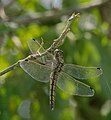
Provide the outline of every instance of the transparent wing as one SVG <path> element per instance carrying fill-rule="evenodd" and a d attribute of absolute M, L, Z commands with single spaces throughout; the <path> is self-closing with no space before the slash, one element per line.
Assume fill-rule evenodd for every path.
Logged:
<path fill-rule="evenodd" d="M 42 46 L 37 40 L 33 39 L 29 39 L 28 41 L 28 45 L 30 50 L 33 54 L 39 53 L 40 54 L 44 52 L 45 52 L 45 50 Z"/>
<path fill-rule="evenodd" d="M 62 70 L 66 73 L 74 77 L 74 78 L 81 79 L 88 79 L 95 78 L 102 74 L 102 69 L 95 67 L 84 67 L 76 65 L 71 64 L 67 64 L 63 66 Z"/>
<path fill-rule="evenodd" d="M 84 96 L 88 96 L 89 97 L 94 95 L 94 90 L 89 86 L 77 80 L 66 73 L 62 72 L 61 72 L 58 79 L 57 84 L 58 87 L 65 92 L 72 95 Z"/>
<path fill-rule="evenodd" d="M 51 69 L 51 68 L 45 65 L 40 64 L 34 61 L 29 61 L 31 60 L 27 61 L 21 60 L 20 63 L 21 68 L 33 78 L 38 81 L 44 82 L 48 82 L 50 79 L 50 74 L 52 70 Z"/>
<path fill-rule="evenodd" d="M 37 40 L 33 39 L 29 39 L 28 41 L 28 45 L 30 50 L 33 54 L 41 54 L 45 52 L 46 51 L 43 47 L 41 42 L 41 45 Z M 41 57 L 37 58 L 40 62 L 49 64 L 52 63 L 53 59 L 53 55 L 50 53 L 47 54 Z"/>

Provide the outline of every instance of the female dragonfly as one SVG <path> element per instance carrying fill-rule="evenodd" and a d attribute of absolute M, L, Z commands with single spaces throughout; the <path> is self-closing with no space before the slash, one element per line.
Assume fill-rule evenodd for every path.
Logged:
<path fill-rule="evenodd" d="M 20 63 L 21 68 L 33 78 L 38 81 L 43 82 L 49 82 L 50 80 L 50 106 L 52 111 L 54 109 L 55 99 L 56 86 L 60 87 L 59 88 L 67 93 L 72 95 L 85 96 L 89 97 L 94 95 L 94 90 L 89 86 L 80 81 L 79 80 L 95 78 L 102 74 L 102 69 L 95 67 L 84 67 L 72 64 L 65 64 L 64 66 L 64 62 L 63 58 L 62 53 L 61 51 L 57 49 L 54 54 L 55 55 L 51 54 L 50 53 L 40 58 L 37 59 L 39 60 L 21 60 Z M 44 52 L 45 51 L 41 44 L 35 40 L 29 40 L 28 43 L 29 48 L 32 53 L 35 54 L 40 54 Z M 38 62 L 39 61 L 41 62 Z"/>

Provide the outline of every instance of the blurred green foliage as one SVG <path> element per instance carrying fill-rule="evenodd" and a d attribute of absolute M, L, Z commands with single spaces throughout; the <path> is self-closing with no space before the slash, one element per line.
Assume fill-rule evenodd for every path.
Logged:
<path fill-rule="evenodd" d="M 81 16 L 78 20 L 74 20 L 71 26 L 71 30 L 68 34 L 63 45 L 62 44 L 61 48 L 64 52 L 65 63 L 71 63 L 86 66 L 92 66 L 101 67 L 103 70 L 103 75 L 97 79 L 93 79 L 85 81 L 82 81 L 90 85 L 95 89 L 95 96 L 90 98 L 86 98 L 75 96 L 70 96 L 58 89 L 57 88 L 56 99 L 55 110 L 51 112 L 49 105 L 49 83 L 45 84 L 34 80 L 20 68 L 14 70 L 10 72 L 5 75 L 0 77 L 0 120 L 22 120 L 26 119 L 35 120 L 100 120 L 111 120 L 111 72 L 110 74 L 111 66 L 111 40 L 107 37 L 108 27 L 108 23 L 103 21 L 100 13 L 99 8 L 93 8 L 89 10 L 81 12 Z M 29 24 L 19 24 L 13 21 L 5 22 L 0 22 L 0 71 L 11 65 L 20 59 L 22 59 L 30 54 L 31 54 L 27 44 L 27 40 L 31 38 L 36 38 L 40 40 L 41 36 L 44 40 L 44 45 L 45 49 L 49 47 L 55 38 L 59 36 L 63 29 L 66 23 L 67 17 L 62 18 L 61 15 L 60 22 L 49 26 L 49 23 L 45 24 L 41 24 L 35 22 L 31 22 L 31 20 Z M 59 11 L 66 10 L 81 4 L 90 2 L 90 0 L 73 0 L 69 1 L 65 0 L 54 0 L 58 2 L 41 0 L 31 0 L 33 1 L 25 0 L 18 0 L 9 5 L 5 10 L 6 15 L 12 18 L 16 18 L 22 15 L 35 12 L 39 12 L 40 13 L 53 11 L 55 14 Z M 25 110 L 19 106 L 25 106 Z M 2 1 L 5 5 L 6 0 Z"/>

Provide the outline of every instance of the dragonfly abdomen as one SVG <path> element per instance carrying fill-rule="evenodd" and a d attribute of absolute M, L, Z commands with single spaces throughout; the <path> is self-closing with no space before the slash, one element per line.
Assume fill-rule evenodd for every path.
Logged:
<path fill-rule="evenodd" d="M 51 110 L 54 110 L 55 101 L 56 89 L 56 85 L 57 75 L 52 72 L 51 76 L 50 85 L 50 104 Z"/>
<path fill-rule="evenodd" d="M 55 56 L 56 64 L 55 68 L 52 63 L 53 71 L 50 76 L 50 80 L 51 78 L 50 83 L 50 104 L 51 110 L 54 110 L 55 100 L 56 88 L 56 84 L 58 77 L 58 76 L 61 71 L 61 69 L 63 65 L 64 59 L 63 61 L 63 56 L 61 55 L 61 51 L 57 49 L 55 51 Z"/>

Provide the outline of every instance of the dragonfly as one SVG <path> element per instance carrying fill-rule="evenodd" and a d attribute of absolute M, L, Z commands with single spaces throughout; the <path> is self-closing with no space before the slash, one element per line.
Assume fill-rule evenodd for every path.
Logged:
<path fill-rule="evenodd" d="M 55 102 L 56 86 L 62 90 L 63 91 L 71 95 L 75 95 L 79 96 L 90 97 L 94 95 L 94 89 L 92 88 L 88 85 L 80 81 L 81 80 L 89 79 L 98 77 L 99 76 L 102 74 L 102 69 L 97 67 L 85 67 L 77 65 L 71 64 L 64 64 L 63 52 L 61 50 L 57 49 L 54 51 L 54 55 L 53 53 L 49 53 L 41 57 L 34 60 L 21 60 L 20 63 L 21 68 L 27 73 L 34 79 L 38 81 L 46 83 L 50 81 L 50 106 L 51 110 L 54 110 Z M 28 43 L 29 48 L 33 55 L 34 54 L 42 54 L 45 50 L 41 44 L 36 40 L 35 39 L 33 40 L 29 40 Z"/>

